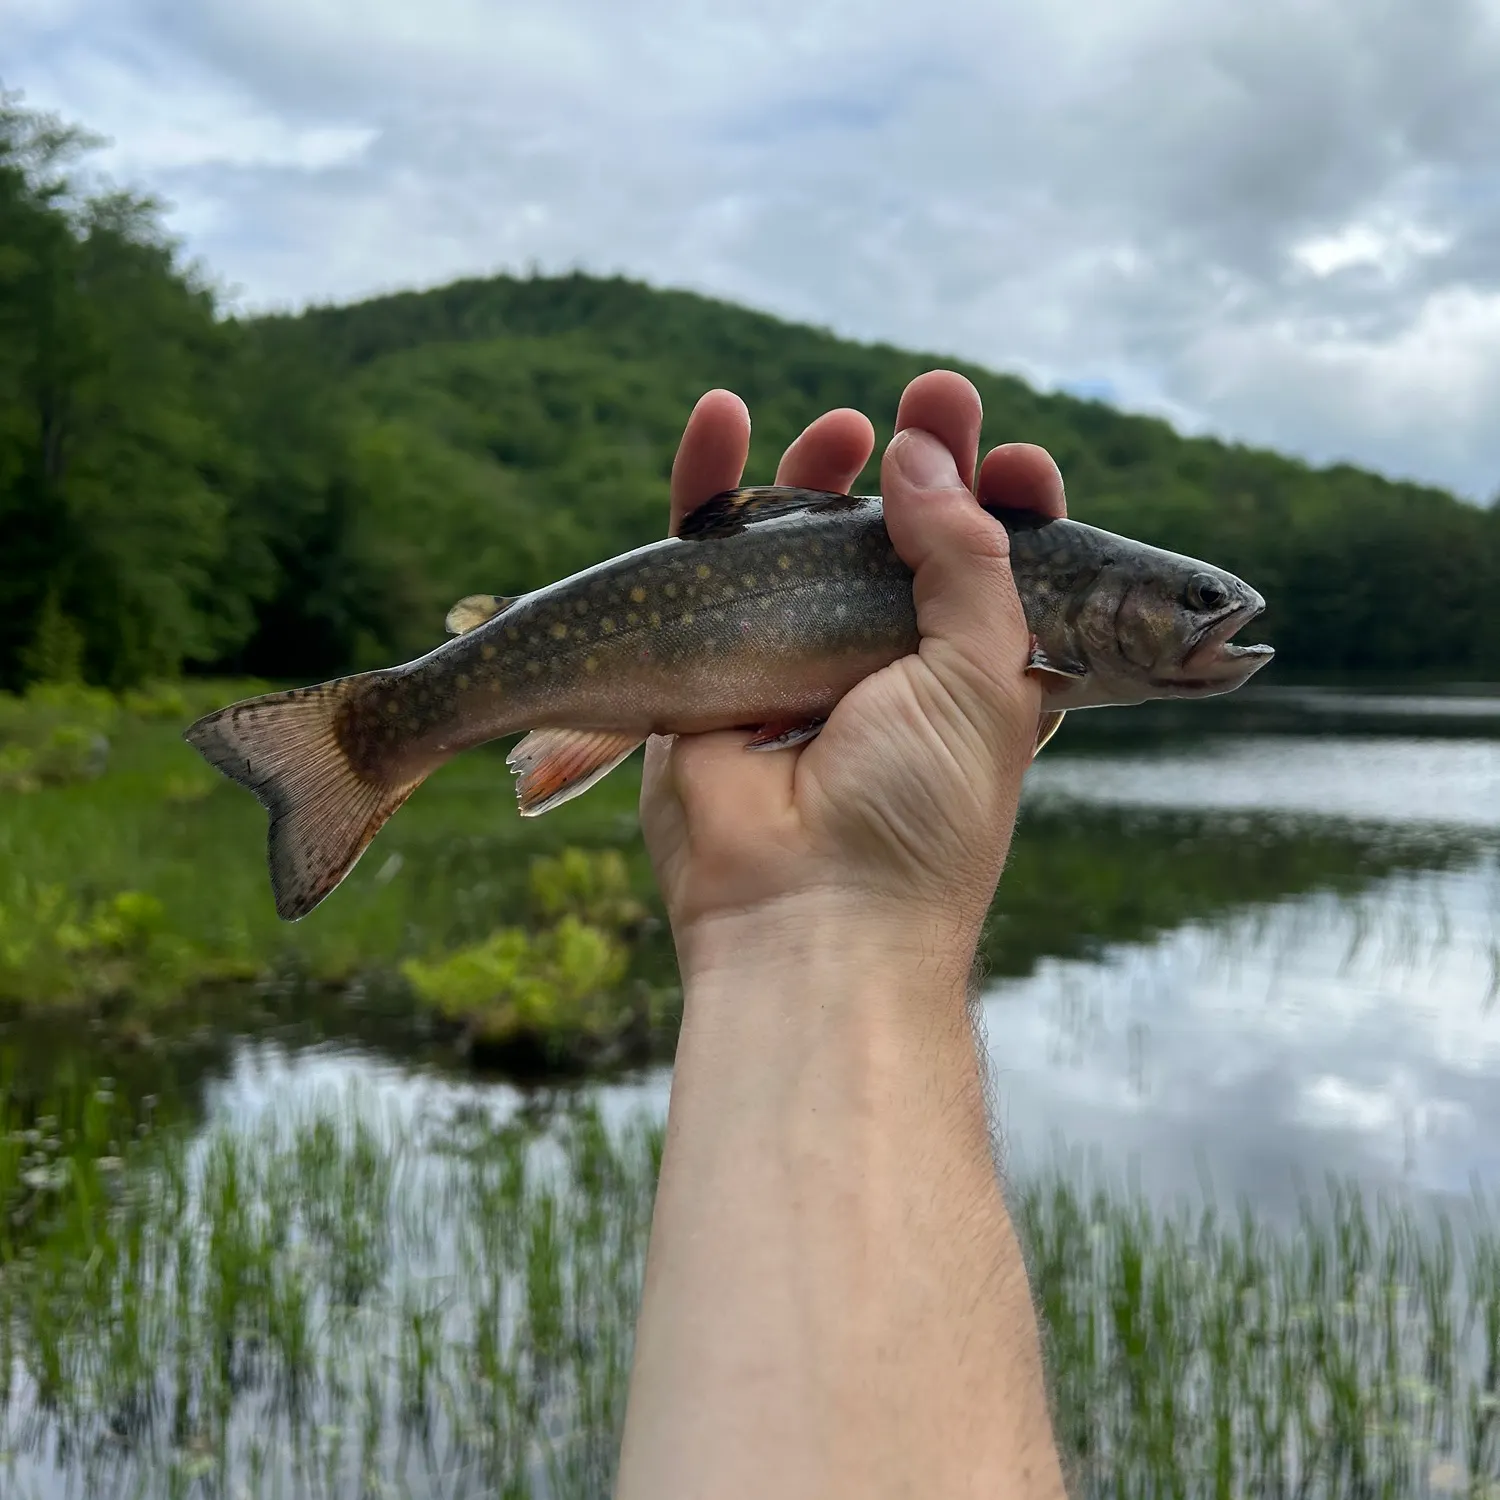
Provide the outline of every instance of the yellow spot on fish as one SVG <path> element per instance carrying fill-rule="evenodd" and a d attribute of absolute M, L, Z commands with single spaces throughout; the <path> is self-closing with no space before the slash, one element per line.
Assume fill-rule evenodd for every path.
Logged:
<path fill-rule="evenodd" d="M 669 582 L 664 585 L 664 591 L 668 597 L 675 597 L 678 591 L 677 586 L 674 582 Z"/>
<path fill-rule="evenodd" d="M 526 664 L 526 670 L 528 674 L 534 676 L 539 674 L 541 670 L 541 663 L 535 659 L 529 659 Z"/>
<path fill-rule="evenodd" d="M 694 616 L 692 612 L 684 612 L 680 617 L 682 625 L 687 626 L 691 626 L 694 620 Z"/>
<path fill-rule="evenodd" d="M 639 623 L 639 615 L 633 611 L 627 613 L 627 625 L 633 626 Z"/>
<path fill-rule="evenodd" d="M 601 628 L 606 633 L 612 633 L 615 628 L 614 620 L 610 617 L 604 617 L 601 621 Z"/>
<path fill-rule="evenodd" d="M 563 639 L 567 637 L 568 633 L 568 626 L 562 622 L 557 622 L 552 625 L 550 629 L 550 633 L 554 639 Z"/>
<path fill-rule="evenodd" d="M 644 588 L 638 586 L 631 588 L 630 595 L 631 600 L 636 603 L 643 603 L 646 597 L 646 592 Z"/>
<path fill-rule="evenodd" d="M 777 567 L 783 570 L 788 570 L 791 566 L 791 558 L 786 554 L 780 554 L 777 559 Z"/>
<path fill-rule="evenodd" d="M 649 615 L 649 624 L 653 627 L 659 627 L 661 623 L 661 617 L 658 612 L 652 611 Z"/>
<path fill-rule="evenodd" d="M 705 579 L 709 577 L 712 570 L 707 564 L 699 564 L 696 569 L 697 576 L 701 579 Z"/>
<path fill-rule="evenodd" d="M 745 574 L 742 579 L 743 585 L 748 588 L 753 588 L 756 584 L 756 578 L 754 574 Z"/>
<path fill-rule="evenodd" d="M 514 626 L 509 626 L 506 630 L 507 639 L 514 641 L 519 640 L 519 630 Z"/>
<path fill-rule="evenodd" d="M 387 701 L 385 708 L 387 715 L 394 717 L 400 712 L 400 707 L 395 698 Z"/>
<path fill-rule="evenodd" d="M 599 662 L 595 656 L 591 655 L 585 659 L 584 667 L 587 673 L 593 674 L 598 670 Z"/>
<path fill-rule="evenodd" d="M 575 612 L 581 616 L 587 613 L 589 609 L 589 602 L 585 599 L 579 599 L 575 605 Z"/>
<path fill-rule="evenodd" d="M 469 687 L 470 680 L 468 675 L 464 673 L 459 673 L 456 678 L 456 686 L 461 691 L 465 690 Z"/>
<path fill-rule="evenodd" d="M 496 654 L 496 649 L 493 644 L 485 644 L 481 649 L 482 658 L 487 661 L 493 659 Z"/>

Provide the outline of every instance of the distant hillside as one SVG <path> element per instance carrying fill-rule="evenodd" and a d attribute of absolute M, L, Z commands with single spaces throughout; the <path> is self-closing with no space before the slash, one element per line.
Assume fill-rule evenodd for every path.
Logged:
<path fill-rule="evenodd" d="M 975 381 L 985 402 L 987 442 L 1024 439 L 1047 445 L 1062 466 L 1074 516 L 1208 558 L 1251 577 L 1272 602 L 1266 626 L 1289 665 L 1329 669 L 1497 670 L 1500 661 L 1500 512 L 1479 510 L 1438 489 L 1393 482 L 1346 465 L 1322 469 L 1271 452 L 1179 435 L 1164 421 L 1123 413 L 1101 403 L 1037 392 L 1023 381 L 943 357 L 854 342 L 705 297 L 574 274 L 561 278 L 473 280 L 260 322 L 262 336 L 346 380 L 364 409 L 436 465 L 470 472 L 475 503 L 530 522 L 578 563 L 658 534 L 671 456 L 689 405 L 710 385 L 726 385 L 747 398 L 755 421 L 751 475 L 769 479 L 781 450 L 807 420 L 833 405 L 853 405 L 869 413 L 884 442 L 904 383 L 937 363 L 960 369 Z M 541 581 L 552 545 L 526 546 L 520 526 L 508 535 L 496 525 L 486 533 L 499 587 L 515 588 Z M 504 487 L 508 503 L 484 499 L 485 485 Z M 861 484 L 878 487 L 878 463 L 872 463 Z"/>
<path fill-rule="evenodd" d="M 116 685 L 189 667 L 307 678 L 401 659 L 439 643 L 446 606 L 467 591 L 521 592 L 661 533 L 672 454 L 691 403 L 713 384 L 737 389 L 755 416 L 751 478 L 770 479 L 780 450 L 811 417 L 836 404 L 865 409 L 884 439 L 906 380 L 946 358 L 851 342 L 703 297 L 592 277 L 496 278 L 243 323 L 221 318 L 211 293 L 185 269 L 150 204 L 126 194 L 79 195 L 69 183 L 82 142 L 65 127 L 0 96 L 0 537 L 0 687 L 73 674 Z M 1500 676 L 1500 512 L 1344 467 L 1321 470 L 1272 454 L 1178 435 L 1167 425 L 961 365 L 982 390 L 988 442 L 1022 438 L 1046 444 L 1061 462 L 1074 515 L 1223 564 L 1249 578 L 1272 602 L 1265 628 L 1288 668 Z"/>

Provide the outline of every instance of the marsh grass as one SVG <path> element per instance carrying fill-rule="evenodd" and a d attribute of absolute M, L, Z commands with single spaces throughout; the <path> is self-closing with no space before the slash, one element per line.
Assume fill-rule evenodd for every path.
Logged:
<path fill-rule="evenodd" d="M 600 1496 L 609 1493 L 662 1132 L 644 1118 L 612 1130 L 589 1108 L 498 1117 L 479 1106 L 441 1120 L 397 1116 L 354 1092 L 302 1116 L 200 1133 L 137 1127 L 123 1140 L 113 1097 L 97 1090 L 73 1127 L 44 1118 L 0 1141 L 0 1184 L 10 1205 L 0 1265 L 0 1487 L 6 1495 Z M 1457 1223 L 1332 1182 L 1286 1231 L 1205 1204 L 1164 1215 L 1134 1197 L 1055 1174 L 1016 1186 L 1012 1196 L 1045 1326 L 1058 1429 L 1085 1495 L 1363 1496 L 1500 1494 L 1500 1237 L 1481 1199 Z"/>
<path fill-rule="evenodd" d="M 1017 1193 L 1018 1215 L 1045 1324 L 1060 1435 L 1088 1494 L 1113 1496 L 1160 1494 L 1398 1496 L 1455 1493 L 1500 1495 L 1500 1243 L 1486 1202 L 1476 1197 L 1461 1234 L 1448 1218 L 1425 1216 L 1395 1199 L 1368 1203 L 1355 1187 L 1331 1181 L 1322 1197 L 1304 1196 L 1296 1229 L 1274 1233 L 1245 1209 L 1227 1218 L 1211 1203 L 1167 1217 L 1103 1191 L 1086 1194 L 1065 1179 L 1029 1183 Z"/>
<path fill-rule="evenodd" d="M 613 1466 L 660 1134 L 643 1125 L 611 1139 L 592 1113 L 568 1115 L 540 1134 L 521 1122 L 459 1121 L 437 1133 L 352 1107 L 237 1131 L 138 1133 L 104 1189 L 94 1151 L 119 1145 L 95 1131 L 52 1146 L 56 1188 L 47 1211 L 1 1260 L 0 1490 L 9 1495 L 89 1494 L 508 1495 L 604 1493 Z M 0 1167 L 34 1143 L 28 1132 L 13 1132 Z"/>

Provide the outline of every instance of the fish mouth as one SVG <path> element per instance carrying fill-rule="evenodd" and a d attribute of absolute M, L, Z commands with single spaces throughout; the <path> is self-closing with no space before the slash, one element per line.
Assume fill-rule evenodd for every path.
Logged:
<path fill-rule="evenodd" d="M 1274 648 L 1265 644 L 1240 645 L 1230 639 L 1250 621 L 1260 615 L 1265 607 L 1264 601 L 1257 593 L 1247 602 L 1198 633 L 1190 643 L 1182 661 L 1180 685 L 1208 687 L 1242 682 L 1274 657 Z"/>

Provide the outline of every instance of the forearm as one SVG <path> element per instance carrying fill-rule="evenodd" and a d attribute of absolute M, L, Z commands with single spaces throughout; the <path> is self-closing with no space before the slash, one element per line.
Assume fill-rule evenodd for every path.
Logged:
<path fill-rule="evenodd" d="M 945 942 L 903 942 L 883 928 L 794 918 L 702 942 L 685 960 L 686 1000 L 621 1463 L 621 1500 L 752 1496 L 1061 1495 L 1061 1483 L 1046 1405 L 1035 1319 L 1018 1244 L 1003 1205 L 993 1165 L 982 1079 L 964 994 L 968 954 Z"/>

